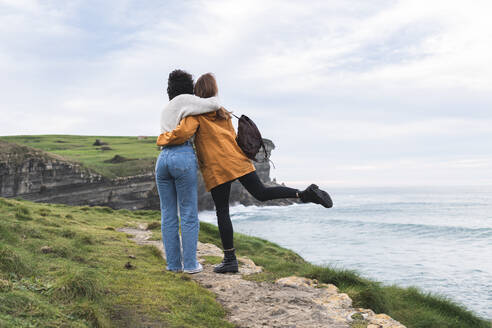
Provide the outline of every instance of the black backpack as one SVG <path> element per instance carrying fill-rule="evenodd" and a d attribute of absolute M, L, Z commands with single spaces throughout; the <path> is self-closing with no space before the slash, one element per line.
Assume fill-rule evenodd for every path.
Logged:
<path fill-rule="evenodd" d="M 246 156 L 252 160 L 257 161 L 256 156 L 261 149 L 263 149 L 265 156 L 265 160 L 268 160 L 268 155 L 260 132 L 256 125 L 248 116 L 242 115 L 239 117 L 231 113 L 235 117 L 238 119 L 238 132 L 236 137 L 236 141 L 239 146 Z"/>

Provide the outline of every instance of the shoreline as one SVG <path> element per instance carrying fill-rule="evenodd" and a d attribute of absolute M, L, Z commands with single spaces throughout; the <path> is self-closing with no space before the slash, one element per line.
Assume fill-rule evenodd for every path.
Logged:
<path fill-rule="evenodd" d="M 403 288 L 417 288 L 424 293 L 429 293 L 437 297 L 447 298 L 453 302 L 469 309 L 476 305 L 477 300 L 471 304 L 462 298 L 455 298 L 455 295 L 466 297 L 466 290 L 456 288 L 449 290 L 440 288 L 439 285 L 429 285 L 429 281 L 424 278 L 420 278 L 402 283 L 403 277 L 397 276 L 398 280 L 391 277 L 396 277 L 394 272 L 390 274 L 388 270 L 386 275 L 390 275 L 390 279 L 385 278 L 379 274 L 383 269 L 379 268 L 377 264 L 356 267 L 349 264 L 355 260 L 353 258 L 348 264 L 344 257 L 342 260 L 333 261 L 333 260 L 309 261 L 312 265 L 329 266 L 356 272 L 364 278 L 379 282 L 387 287 L 394 285 Z M 269 213 L 284 209 L 284 213 L 292 210 L 285 210 L 286 207 L 282 206 L 267 207 L 235 205 L 231 207 L 232 218 L 235 231 L 253 237 L 261 238 L 274 243 L 278 243 L 282 247 L 297 253 L 306 259 L 306 249 L 317 247 L 307 243 L 305 249 L 299 247 L 299 241 L 286 242 L 286 240 L 290 240 L 286 231 L 276 234 L 273 238 L 266 233 L 256 234 L 254 228 L 249 229 L 248 226 L 259 226 L 257 230 L 264 226 L 268 226 L 268 219 L 264 219 Z M 215 211 L 201 211 L 199 214 L 200 221 L 216 226 Z M 305 211 L 300 211 L 301 207 L 310 205 L 294 204 L 286 208 L 299 208 L 296 214 L 309 212 L 310 208 Z M 492 317 L 488 318 L 487 314 L 475 310 L 476 315 L 479 315 L 486 320 L 492 320 Z M 393 271 L 398 270 L 398 263 L 393 264 Z M 279 224 L 278 217 L 270 219 Z M 340 259 L 340 250 L 335 258 Z M 487 304 L 486 299 L 483 299 L 481 304 Z M 446 279 L 446 275 L 443 275 L 441 279 Z M 286 222 L 290 219 L 288 219 L 279 222 Z M 346 255 L 347 260 L 351 255 Z M 407 264 L 412 265 L 413 261 Z M 368 267 L 370 272 L 366 272 Z M 249 223 L 248 220 L 254 220 Z M 313 255 L 311 250 L 311 259 Z"/>
<path fill-rule="evenodd" d="M 230 327 L 224 323 L 226 312 L 207 289 L 194 284 L 187 275 L 166 272 L 161 252 L 152 247 L 134 245 L 127 234 L 116 231 L 121 228 L 137 228 L 144 223 L 150 241 L 161 245 L 160 212 L 148 210 L 116 210 L 106 207 L 70 206 L 58 204 L 44 204 L 20 200 L 0 198 L 0 214 L 5 218 L 0 223 L 0 254 L 7 255 L 6 265 L 0 261 L 0 299 L 5 300 L 32 300 L 36 305 L 29 316 L 24 315 L 24 302 L 7 312 L 0 305 L 0 324 L 13 327 L 33 322 L 45 324 L 90 321 L 106 328 L 109 321 L 130 322 L 138 316 L 150 322 L 169 323 L 179 326 L 187 326 L 195 321 L 200 313 L 200 327 Z M 445 299 L 422 293 L 415 289 L 386 286 L 362 277 L 351 271 L 313 265 L 294 252 L 262 239 L 237 233 L 235 239 L 239 258 L 250 258 L 252 263 L 263 268 L 261 273 L 248 274 L 243 283 L 258 291 L 255 286 L 271 286 L 271 292 L 277 292 L 273 284 L 282 278 L 296 276 L 322 286 L 335 285 L 339 295 L 347 294 L 351 301 L 351 308 L 371 309 L 378 320 L 387 318 L 382 312 L 410 328 L 436 327 L 463 328 L 488 328 L 489 324 L 462 307 Z M 201 222 L 199 241 L 204 244 L 220 245 L 219 231 L 214 225 Z M 206 255 L 204 260 L 211 265 L 221 261 L 221 257 Z M 336 306 L 342 309 L 349 303 L 342 303 Z M 199 312 L 204 306 L 208 309 L 206 314 Z M 170 311 L 162 311 L 163 304 Z M 125 305 L 123 309 L 113 304 Z M 218 283 L 227 280 L 219 278 Z M 319 288 L 312 292 L 322 292 Z M 181 313 L 177 318 L 173 313 Z"/>

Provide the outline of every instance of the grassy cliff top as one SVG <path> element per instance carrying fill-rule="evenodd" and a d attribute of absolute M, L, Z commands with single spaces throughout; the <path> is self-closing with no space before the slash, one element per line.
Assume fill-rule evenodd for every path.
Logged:
<path fill-rule="evenodd" d="M 63 205 L 33 203 L 25 201 L 0 198 L 0 327 L 204 327 L 233 327 L 224 320 L 225 312 L 215 300 L 215 296 L 183 275 L 167 272 L 160 253 L 156 248 L 139 246 L 129 240 L 127 234 L 115 231 L 118 227 L 129 226 L 159 221 L 159 213 L 144 211 L 131 212 L 126 210 L 114 211 L 110 208 L 96 207 L 71 207 Z M 127 262 L 131 262 L 131 268 L 124 268 Z"/>
<path fill-rule="evenodd" d="M 94 171 L 108 178 L 122 177 L 135 175 L 149 172 L 153 170 L 155 161 L 158 154 L 158 150 L 155 137 L 148 137 L 140 139 L 136 137 L 92 136 L 58 135 L 33 135 L 31 136 L 8 136 L 0 137 L 0 139 L 7 142 L 30 147 L 61 156 L 67 160 L 79 163 L 85 167 Z M 5 153 L 8 146 L 0 147 L 0 153 Z M 103 144 L 99 145 L 94 145 L 96 139 L 100 140 Z M 116 155 L 119 155 L 118 159 L 111 161 Z M 18 148 L 9 150 L 20 150 Z"/>
<path fill-rule="evenodd" d="M 24 159 L 30 157 L 42 157 L 47 160 L 51 159 L 58 160 L 63 160 L 63 157 L 55 154 L 45 152 L 41 150 L 19 144 L 15 143 L 7 142 L 1 139 L 0 140 L 0 161 L 6 161 L 10 162 Z"/>
<path fill-rule="evenodd" d="M 224 320 L 225 312 L 215 301 L 214 295 L 190 280 L 186 275 L 165 272 L 165 264 L 156 248 L 146 246 L 139 246 L 129 240 L 125 234 L 114 230 L 121 227 L 146 223 L 153 228 L 153 238 L 160 239 L 160 213 L 156 211 L 113 210 L 105 207 L 74 207 L 63 205 L 34 203 L 26 201 L 0 198 L 0 327 L 134 327 L 138 326 L 159 327 L 233 327 Z M 386 313 L 410 328 L 486 328 L 491 324 L 445 298 L 421 292 L 417 289 L 383 285 L 361 277 L 353 271 L 312 265 L 293 252 L 261 239 L 235 233 L 235 243 L 240 255 L 248 257 L 265 269 L 264 273 L 248 276 L 253 281 L 272 281 L 281 277 L 296 275 L 316 279 L 320 282 L 334 284 L 353 299 L 355 307 L 371 308 L 378 313 Z M 217 227 L 201 222 L 200 241 L 221 245 Z M 131 270 L 123 267 L 129 261 L 132 265 Z"/>

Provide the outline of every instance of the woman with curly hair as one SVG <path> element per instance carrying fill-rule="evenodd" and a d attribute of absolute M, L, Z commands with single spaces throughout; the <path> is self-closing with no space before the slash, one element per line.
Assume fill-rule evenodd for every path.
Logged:
<path fill-rule="evenodd" d="M 196 254 L 199 226 L 197 203 L 197 168 L 194 150 L 191 141 L 186 141 L 176 145 L 166 145 L 160 153 L 156 163 L 156 183 L 160 199 L 162 236 L 167 262 L 167 270 L 177 272 L 196 273 L 202 271 L 202 266 L 197 262 Z M 193 77 L 188 73 L 181 70 L 175 70 L 169 74 L 167 92 L 170 100 L 161 112 L 161 133 L 170 132 L 176 127 L 183 117 L 215 111 L 220 108 L 217 97 L 205 99 L 193 95 Z M 179 232 L 178 207 L 181 220 L 181 240 Z"/>
<path fill-rule="evenodd" d="M 313 202 L 328 208 L 333 206 L 330 196 L 313 184 L 302 191 L 284 186 L 266 187 L 259 178 L 252 163 L 241 150 L 236 141 L 236 134 L 228 112 L 222 108 L 216 111 L 196 116 L 189 116 L 183 119 L 173 131 L 160 134 L 156 144 L 163 146 L 181 144 L 187 141 L 194 135 L 194 139 L 197 157 L 207 190 L 210 191 L 215 205 L 219 230 L 224 251 L 224 258 L 221 264 L 217 265 L 214 269 L 215 273 L 238 272 L 238 267 L 233 240 L 233 228 L 229 213 L 229 196 L 232 182 L 237 179 L 253 197 L 261 201 L 284 198 L 297 198 L 304 202 Z M 216 80 L 210 72 L 201 76 L 197 81 L 194 90 L 196 96 L 209 99 L 218 95 L 218 89 Z"/>

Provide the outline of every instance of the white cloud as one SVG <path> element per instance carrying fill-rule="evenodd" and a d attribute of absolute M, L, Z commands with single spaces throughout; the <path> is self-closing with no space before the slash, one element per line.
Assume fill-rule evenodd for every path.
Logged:
<path fill-rule="evenodd" d="M 344 165 L 336 167 L 335 169 L 353 171 L 384 171 L 393 169 L 420 170 L 425 171 L 431 169 L 437 169 L 441 170 L 446 169 L 460 169 L 464 168 L 481 169 L 492 169 L 492 158 L 474 158 L 470 159 L 461 159 L 441 161 L 431 160 L 413 159 L 379 162 L 361 165 Z"/>
<path fill-rule="evenodd" d="M 321 85 L 331 87 L 340 84 L 349 87 L 358 87 L 380 85 L 399 86 L 403 88 L 415 87 L 444 89 L 459 87 L 490 91 L 492 69 L 488 63 L 492 48 L 491 24 L 489 18 L 484 14 L 492 9 L 490 2 L 481 1 L 466 6 L 457 1 L 400 1 L 395 5 L 386 7 L 376 14 L 361 18 L 345 17 L 320 22 L 321 26 L 294 42 L 286 37 L 272 44 L 246 71 L 251 72 L 251 78 L 263 78 L 269 81 L 283 79 L 281 83 L 271 83 L 267 85 L 275 91 L 309 89 Z M 297 16 L 295 11 L 291 13 L 290 21 L 296 21 Z"/>
<path fill-rule="evenodd" d="M 492 120 L 466 119 L 459 119 L 445 118 L 399 123 L 369 121 L 343 120 L 331 119 L 327 116 L 317 120 L 313 120 L 312 117 L 302 118 L 296 118 L 294 122 L 287 120 L 287 124 L 300 126 L 303 131 L 323 131 L 323 139 L 327 139 L 335 141 L 344 140 L 349 140 L 388 139 L 395 140 L 401 138 L 415 138 L 459 136 L 469 136 L 474 135 L 479 136 L 488 135 L 492 135 Z"/>
<path fill-rule="evenodd" d="M 358 154 L 360 168 L 375 165 L 374 156 L 384 156 L 384 160 L 398 161 L 418 152 L 419 160 L 440 157 L 446 161 L 465 161 L 454 168 L 464 172 L 479 164 L 466 160 L 490 152 L 492 89 L 492 22 L 489 18 L 492 2 L 480 0 L 471 2 L 434 0 L 328 1 L 201 1 L 153 3 L 130 1 L 107 1 L 96 6 L 83 1 L 58 2 L 50 1 L 0 0 L 0 89 L 0 114 L 5 117 L 0 124 L 0 134 L 37 133 L 60 133 L 130 135 L 158 133 L 157 116 L 166 98 L 164 92 L 167 73 L 178 66 L 197 75 L 211 70 L 218 77 L 221 97 L 228 108 L 247 114 L 258 121 L 265 135 L 274 139 L 279 148 L 273 153 L 280 169 L 274 173 L 284 180 L 292 180 L 298 167 L 309 166 L 308 174 L 330 181 L 343 181 L 351 177 L 340 173 L 339 177 L 322 176 L 328 166 L 351 167 L 354 154 Z M 403 165 L 399 169 L 401 180 L 410 179 L 405 173 L 409 168 Z M 446 141 L 452 141 L 456 147 L 447 147 Z M 433 165 L 426 170 L 437 170 Z"/>

